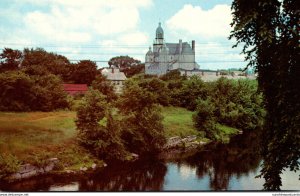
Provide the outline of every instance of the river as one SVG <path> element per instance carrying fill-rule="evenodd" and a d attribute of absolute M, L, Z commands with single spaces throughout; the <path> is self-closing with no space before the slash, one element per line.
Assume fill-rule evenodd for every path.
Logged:
<path fill-rule="evenodd" d="M 182 191 L 186 190 L 197 191 L 241 190 L 245 191 L 258 190 L 262 190 L 264 181 L 264 178 L 254 178 L 259 174 L 262 161 L 258 153 L 259 149 L 258 138 L 256 134 L 252 133 L 243 133 L 245 134 L 234 136 L 228 144 L 214 143 L 207 145 L 203 149 L 193 153 L 187 153 L 179 154 L 166 160 L 149 158 L 126 164 L 111 164 L 107 167 L 91 174 L 80 176 L 72 176 L 68 175 L 64 176 L 50 175 L 36 177 L 19 182 L 0 185 L 0 190 L 5 191 L 174 191 L 178 190 Z M 284 171 L 282 175 L 282 190 L 299 190 L 300 185 L 299 176 L 299 172 Z"/>

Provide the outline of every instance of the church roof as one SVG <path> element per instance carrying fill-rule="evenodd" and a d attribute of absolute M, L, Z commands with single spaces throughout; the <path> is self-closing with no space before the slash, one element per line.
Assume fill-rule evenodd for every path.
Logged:
<path fill-rule="evenodd" d="M 179 53 L 179 43 L 166 43 L 166 45 L 169 50 L 169 54 L 172 55 L 178 55 Z M 194 53 L 190 45 L 191 44 L 186 43 L 188 42 L 183 42 L 182 45 L 182 54 L 192 54 Z"/>

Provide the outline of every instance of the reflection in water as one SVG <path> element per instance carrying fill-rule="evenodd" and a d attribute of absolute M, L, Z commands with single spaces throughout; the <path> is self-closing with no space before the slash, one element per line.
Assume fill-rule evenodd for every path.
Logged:
<path fill-rule="evenodd" d="M 224 144 L 218 143 L 209 145 L 206 150 L 199 152 L 194 156 L 188 158 L 180 163 L 188 164 L 197 167 L 197 174 L 198 178 L 202 178 L 205 175 L 209 175 L 210 181 L 210 188 L 213 190 L 227 190 L 228 188 L 230 178 L 234 175 L 236 175 L 238 179 L 240 175 L 255 171 L 259 164 L 261 159 L 258 153 L 259 151 L 258 138 L 255 133 L 249 133 L 245 135 L 239 135 L 233 138 L 229 144 Z"/>
<path fill-rule="evenodd" d="M 104 170 L 93 175 L 90 180 L 82 182 L 80 185 L 80 190 L 85 191 L 158 191 L 163 189 L 164 177 L 166 173 L 167 169 L 164 163 L 157 160 L 146 160 L 144 161 L 138 161 L 138 162 L 120 166 L 114 165 Z"/>
<path fill-rule="evenodd" d="M 80 191 L 149 191 L 172 190 L 262 190 L 263 179 L 255 179 L 255 176 L 259 174 L 260 169 L 259 167 L 261 160 L 258 153 L 259 151 L 258 138 L 255 133 L 245 133 L 245 134 L 234 137 L 229 144 L 223 144 L 217 143 L 206 146 L 204 150 L 198 152 L 190 156 L 185 153 L 185 158 L 178 158 L 174 157 L 166 162 L 154 159 L 140 160 L 134 163 L 126 164 L 110 164 L 110 166 L 92 174 L 79 176 L 46 176 L 38 177 L 19 182 L 8 184 L 0 184 L 0 190 L 9 191 Z M 284 172 L 283 176 L 284 189 L 296 190 L 297 186 L 298 174 L 292 174 L 288 172 Z"/>

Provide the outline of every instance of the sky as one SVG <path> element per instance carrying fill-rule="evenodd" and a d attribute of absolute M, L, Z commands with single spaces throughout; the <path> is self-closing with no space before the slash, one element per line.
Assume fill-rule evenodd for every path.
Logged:
<path fill-rule="evenodd" d="M 232 48 L 235 40 L 228 40 L 231 29 L 230 25 L 232 18 L 230 9 L 232 1 L 228 0 L 0 0 L 0 48 L 8 47 L 15 49 L 34 48 L 38 47 L 43 48 L 47 51 L 63 55 L 74 62 L 88 59 L 96 62 L 99 67 L 107 66 L 107 61 L 114 56 L 127 55 L 145 62 L 145 55 L 155 38 L 155 31 L 160 21 L 164 32 L 164 38 L 167 43 L 178 43 L 180 38 L 184 42 L 196 41 L 196 61 L 202 69 L 212 69 L 245 68 L 244 56 L 240 54 L 241 48 Z"/>

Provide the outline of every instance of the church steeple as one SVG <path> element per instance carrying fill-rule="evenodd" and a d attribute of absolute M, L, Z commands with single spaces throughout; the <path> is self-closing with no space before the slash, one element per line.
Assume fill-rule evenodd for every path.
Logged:
<path fill-rule="evenodd" d="M 164 42 L 164 32 L 161 26 L 161 22 L 159 22 L 159 25 L 156 30 L 156 35 L 155 44 L 157 44 L 162 45 Z"/>

